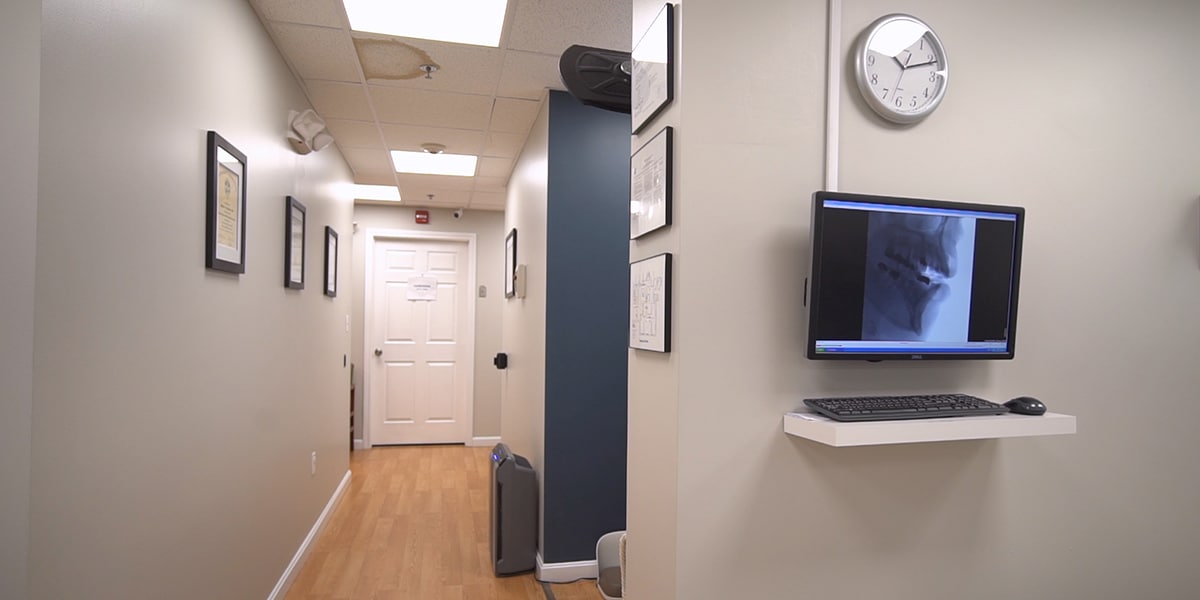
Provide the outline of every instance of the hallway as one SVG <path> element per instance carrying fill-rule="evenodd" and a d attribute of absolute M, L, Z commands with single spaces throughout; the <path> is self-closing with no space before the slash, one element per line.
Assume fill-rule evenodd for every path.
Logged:
<path fill-rule="evenodd" d="M 548 597 L 532 574 L 498 578 L 492 574 L 489 559 L 488 523 L 489 449 L 458 446 L 378 447 L 351 453 L 352 478 L 345 495 L 297 577 L 285 600 L 324 600 L 343 599 L 388 600 L 600 600 L 594 580 L 548 585 L 552 596 Z"/>

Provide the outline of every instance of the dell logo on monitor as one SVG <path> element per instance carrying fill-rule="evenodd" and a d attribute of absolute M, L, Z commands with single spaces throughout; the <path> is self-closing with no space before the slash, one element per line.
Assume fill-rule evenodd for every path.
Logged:
<path fill-rule="evenodd" d="M 911 355 L 911 359 L 915 360 L 919 360 L 923 359 L 923 355 L 917 354 L 913 354 L 915 355 Z"/>

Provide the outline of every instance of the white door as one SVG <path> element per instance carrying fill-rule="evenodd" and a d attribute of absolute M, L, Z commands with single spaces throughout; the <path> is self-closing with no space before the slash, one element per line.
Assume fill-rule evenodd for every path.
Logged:
<path fill-rule="evenodd" d="M 471 398 L 473 334 L 469 325 L 470 280 L 467 242 L 424 240 L 376 240 L 373 262 L 372 332 L 368 333 L 371 366 L 369 399 L 370 443 L 375 445 L 467 442 L 469 435 L 468 403 Z"/>

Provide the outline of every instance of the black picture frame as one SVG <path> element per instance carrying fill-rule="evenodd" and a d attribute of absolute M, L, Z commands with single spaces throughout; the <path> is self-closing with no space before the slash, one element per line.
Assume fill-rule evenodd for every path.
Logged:
<path fill-rule="evenodd" d="M 630 240 L 637 239 L 653 231 L 670 226 L 672 222 L 673 184 L 673 128 L 667 125 L 633 153 L 630 160 Z"/>
<path fill-rule="evenodd" d="M 214 131 L 207 131 L 206 173 L 206 268 L 237 274 L 245 273 L 246 251 L 247 157 L 227 140 Z"/>
<path fill-rule="evenodd" d="M 325 238 L 324 295 L 332 298 L 337 296 L 338 256 L 338 234 L 331 226 L 325 226 Z"/>
<path fill-rule="evenodd" d="M 514 227 L 506 237 L 505 244 L 505 257 L 504 276 L 505 278 L 504 291 L 505 298 L 513 298 L 516 294 L 516 289 L 515 285 L 517 262 L 517 231 Z"/>
<path fill-rule="evenodd" d="M 672 261 L 674 256 L 670 253 L 663 253 L 630 263 L 630 308 L 629 312 L 630 324 L 629 348 L 665 353 L 671 352 Z"/>
<path fill-rule="evenodd" d="M 638 133 L 672 102 L 674 95 L 674 63 L 675 30 L 674 5 L 666 3 L 635 45 L 631 53 L 631 127 L 634 134 Z"/>
<path fill-rule="evenodd" d="M 288 195 L 285 200 L 284 239 L 284 287 L 291 289 L 304 289 L 305 285 L 306 260 L 305 253 L 306 227 L 307 223 L 306 214 L 306 207 L 294 197 Z"/>

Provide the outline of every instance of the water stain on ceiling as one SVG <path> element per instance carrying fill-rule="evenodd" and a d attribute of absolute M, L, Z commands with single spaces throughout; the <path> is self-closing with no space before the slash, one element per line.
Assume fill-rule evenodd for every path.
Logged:
<path fill-rule="evenodd" d="M 422 69 L 422 65 L 431 65 L 436 68 L 441 67 L 427 52 L 415 46 L 396 40 L 354 38 L 353 40 L 366 80 L 407 80 L 425 76 L 426 72 Z"/>

